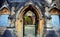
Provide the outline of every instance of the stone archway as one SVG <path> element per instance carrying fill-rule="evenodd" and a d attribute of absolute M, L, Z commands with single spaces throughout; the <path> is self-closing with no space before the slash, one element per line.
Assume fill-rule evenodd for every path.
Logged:
<path fill-rule="evenodd" d="M 38 32 L 41 36 L 43 33 L 43 19 L 41 17 L 41 11 L 39 11 L 36 7 L 32 5 L 27 5 L 29 6 L 24 6 L 21 10 L 19 14 L 18 19 L 16 19 L 16 24 L 17 36 L 19 37 L 23 37 L 23 17 L 26 12 L 30 10 L 33 11 L 37 18 L 38 22 L 37 26 L 38 24 Z"/>

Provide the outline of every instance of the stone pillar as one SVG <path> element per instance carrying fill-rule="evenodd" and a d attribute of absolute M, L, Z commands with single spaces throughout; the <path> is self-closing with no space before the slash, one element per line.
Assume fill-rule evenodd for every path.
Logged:
<path fill-rule="evenodd" d="M 40 34 L 40 37 L 42 36 L 43 32 L 43 19 L 40 19 L 39 22 L 38 30 L 38 34 Z"/>
<path fill-rule="evenodd" d="M 23 21 L 19 19 L 20 20 L 16 20 L 16 25 L 17 37 L 23 37 Z"/>

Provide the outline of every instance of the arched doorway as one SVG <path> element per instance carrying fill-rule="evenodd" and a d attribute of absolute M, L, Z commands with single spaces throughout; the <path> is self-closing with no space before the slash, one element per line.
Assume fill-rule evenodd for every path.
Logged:
<path fill-rule="evenodd" d="M 43 26 L 41 21 L 42 21 L 41 15 L 41 11 L 39 11 L 36 7 L 32 5 L 27 5 L 29 6 L 24 6 L 23 9 L 22 8 L 19 14 L 18 19 L 16 21 L 16 26 L 18 37 L 25 37 L 23 36 L 24 34 L 24 26 L 23 21 L 23 17 L 26 13 L 26 12 L 30 10 L 31 11 L 35 14 L 36 18 L 36 24 L 35 22 L 36 26 L 35 24 L 35 30 L 36 32 L 34 33 L 39 33 L 42 37 L 43 27 L 42 29 Z M 23 35 L 22 36 L 22 34 L 23 34 Z"/>

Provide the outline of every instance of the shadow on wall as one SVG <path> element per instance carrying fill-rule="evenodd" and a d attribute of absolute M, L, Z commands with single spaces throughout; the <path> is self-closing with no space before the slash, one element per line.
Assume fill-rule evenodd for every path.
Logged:
<path fill-rule="evenodd" d="M 12 34 L 14 33 L 11 33 L 9 30 L 5 30 L 5 31 L 2 36 L 3 37 L 16 37 Z"/>
<path fill-rule="evenodd" d="M 51 30 L 53 31 L 48 31 L 47 35 L 45 36 L 48 37 L 58 37 L 58 35 L 54 32 L 56 31 Z"/>

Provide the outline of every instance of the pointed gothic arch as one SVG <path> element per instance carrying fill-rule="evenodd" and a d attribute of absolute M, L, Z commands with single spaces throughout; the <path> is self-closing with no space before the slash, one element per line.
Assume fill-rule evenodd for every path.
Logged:
<path fill-rule="evenodd" d="M 43 25 L 41 24 L 43 24 L 42 20 L 41 11 L 36 7 L 32 5 L 26 5 L 28 6 L 24 6 L 18 14 L 20 15 L 16 17 L 18 17 L 18 19 L 16 21 L 16 27 L 18 35 L 18 37 L 23 37 L 22 33 L 23 35 L 23 17 L 27 11 L 31 10 L 36 16 L 36 18 L 38 21 L 37 20 L 38 24 L 37 22 L 38 27 L 38 31 L 42 36 L 43 28 L 42 29 Z M 19 35 L 20 34 L 22 35 Z"/>

